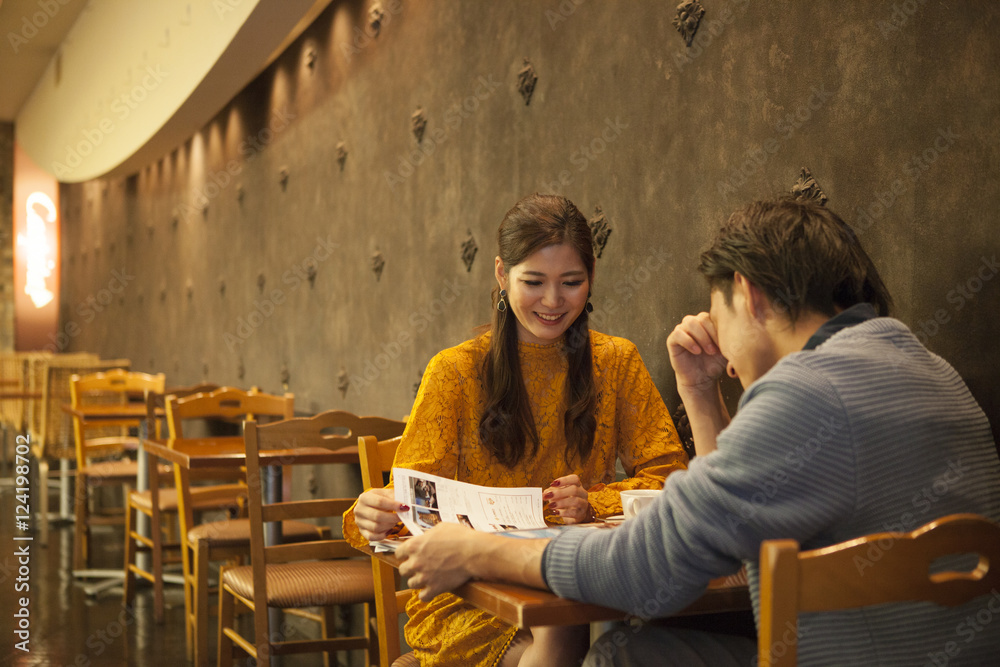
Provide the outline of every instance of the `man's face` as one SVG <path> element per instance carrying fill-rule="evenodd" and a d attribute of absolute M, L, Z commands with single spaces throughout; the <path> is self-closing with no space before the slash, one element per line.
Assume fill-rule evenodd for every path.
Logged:
<path fill-rule="evenodd" d="M 752 315 L 748 302 L 747 283 L 733 285 L 731 304 L 727 304 L 724 293 L 718 289 L 712 290 L 709 314 L 715 328 L 721 353 L 728 360 L 727 373 L 732 377 L 738 377 L 744 389 L 769 370 L 777 361 L 769 335 L 762 321 Z"/>

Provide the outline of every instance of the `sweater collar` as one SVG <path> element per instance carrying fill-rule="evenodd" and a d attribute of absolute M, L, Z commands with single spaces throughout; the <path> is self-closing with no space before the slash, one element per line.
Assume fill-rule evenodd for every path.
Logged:
<path fill-rule="evenodd" d="M 812 350 L 840 331 L 877 317 L 877 313 L 872 305 L 868 303 L 859 303 L 848 308 L 827 320 L 808 340 L 802 350 Z"/>

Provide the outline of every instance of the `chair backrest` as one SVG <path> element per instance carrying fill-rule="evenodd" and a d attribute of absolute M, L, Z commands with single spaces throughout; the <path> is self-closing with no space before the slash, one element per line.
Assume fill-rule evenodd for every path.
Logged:
<path fill-rule="evenodd" d="M 168 397 L 166 404 L 166 415 L 170 438 L 184 438 L 184 421 L 194 419 L 224 419 L 233 420 L 252 419 L 258 422 L 263 418 L 291 419 L 294 413 L 294 394 L 288 393 L 281 396 L 259 392 L 255 388 L 248 391 L 226 386 L 207 393 L 197 393 L 182 398 Z"/>
<path fill-rule="evenodd" d="M 379 658 L 381 667 L 388 667 L 400 656 L 399 623 L 399 614 L 413 593 L 412 589 L 397 591 L 397 573 L 395 568 L 373 556 L 372 563 L 376 603 L 376 612 L 380 638 L 379 647 Z M 358 443 L 361 462 L 363 486 L 365 490 L 384 488 L 384 474 L 390 472 L 401 437 L 396 437 L 386 440 L 380 440 L 373 436 L 361 436 Z"/>
<path fill-rule="evenodd" d="M 141 407 L 137 399 L 144 399 L 146 392 L 162 392 L 165 385 L 165 377 L 162 373 L 154 375 L 127 371 L 121 368 L 82 375 L 73 374 L 70 378 L 70 400 L 72 408 L 81 408 L 100 405 L 118 406 L 133 403 Z M 128 436 L 127 429 L 140 426 L 145 417 L 139 416 L 117 419 L 103 419 L 97 427 L 89 424 L 75 414 L 73 420 L 77 465 L 82 469 L 90 457 L 111 454 L 121 449 L 120 442 L 106 442 L 90 440 L 98 436 Z"/>
<path fill-rule="evenodd" d="M 356 557 L 360 555 L 343 538 L 265 546 L 264 523 L 297 519 L 323 519 L 341 515 L 353 505 L 354 498 L 297 500 L 287 500 L 267 504 L 263 502 L 263 476 L 259 453 L 271 450 L 295 450 L 305 448 L 343 449 L 345 436 L 329 433 L 336 429 L 349 429 L 357 433 L 367 425 L 378 432 L 402 433 L 403 423 L 379 418 L 362 418 L 347 412 L 332 410 L 307 418 L 297 418 L 266 425 L 259 425 L 253 421 L 245 422 L 246 459 L 251 533 L 251 560 L 256 601 L 266 599 L 266 564 L 296 561 Z M 255 607 L 255 632 L 258 661 L 271 652 L 266 604 L 258 603 Z M 286 457 L 282 460 L 287 465 L 290 458 Z"/>
<path fill-rule="evenodd" d="M 166 417 L 169 438 L 185 438 L 184 421 L 209 419 L 272 421 L 291 419 L 294 413 L 294 395 L 290 393 L 280 396 L 260 392 L 253 388 L 248 391 L 226 386 L 207 393 L 198 393 L 183 397 L 168 395 L 166 399 Z M 218 488 L 208 484 L 201 484 L 193 489 L 190 483 L 193 479 L 223 482 L 242 481 L 245 477 L 241 471 L 230 468 L 215 470 L 187 471 L 175 465 L 175 484 L 178 489 L 179 513 L 182 539 L 186 541 L 188 532 L 193 526 L 193 504 L 196 496 L 200 498 L 213 496 Z M 287 474 L 288 483 L 291 476 Z"/>
<path fill-rule="evenodd" d="M 767 540 L 761 546 L 760 572 L 759 665 L 781 667 L 797 664 L 797 617 L 799 612 L 823 612 L 893 602 L 927 601 L 946 606 L 955 606 L 996 590 L 1000 585 L 1000 526 L 984 517 L 972 514 L 955 514 L 938 519 L 909 533 L 877 533 L 820 549 L 801 552 L 795 540 Z M 959 554 L 978 554 L 978 565 L 969 571 L 938 571 L 930 566 L 943 557 Z M 877 549 L 878 559 L 872 558 L 872 549 Z"/>
<path fill-rule="evenodd" d="M 71 416 L 63 411 L 62 405 L 70 403 L 70 380 L 73 375 L 81 375 L 120 368 L 127 371 L 132 367 L 129 359 L 100 360 L 90 353 L 73 353 L 62 355 L 46 355 L 35 358 L 33 368 L 39 377 L 33 379 L 32 384 L 40 380 L 42 397 L 37 414 L 32 419 L 32 432 L 39 435 L 33 439 L 36 445 L 36 455 L 54 458 L 75 458 L 76 454 Z"/>

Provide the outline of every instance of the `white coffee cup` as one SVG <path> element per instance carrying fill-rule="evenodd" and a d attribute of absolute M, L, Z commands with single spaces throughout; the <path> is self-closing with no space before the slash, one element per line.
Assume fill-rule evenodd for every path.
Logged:
<path fill-rule="evenodd" d="M 634 489 L 621 491 L 621 498 L 623 514 L 626 519 L 634 517 L 642 509 L 653 502 L 654 498 L 660 494 L 662 490 L 650 489 Z"/>

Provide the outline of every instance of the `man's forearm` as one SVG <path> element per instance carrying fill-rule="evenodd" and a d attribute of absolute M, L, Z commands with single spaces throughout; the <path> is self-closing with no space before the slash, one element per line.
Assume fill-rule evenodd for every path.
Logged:
<path fill-rule="evenodd" d="M 683 388 L 678 388 L 691 428 L 697 455 L 703 456 L 715 451 L 717 435 L 730 423 L 730 416 L 723 400 L 720 388 L 717 384 L 714 391 L 703 393 L 685 392 Z"/>
<path fill-rule="evenodd" d="M 542 589 L 546 588 L 541 569 L 542 555 L 550 539 L 518 539 L 486 534 L 477 534 L 477 539 L 471 545 L 468 563 L 470 573 L 474 578 L 493 581 L 505 581 Z"/>

